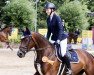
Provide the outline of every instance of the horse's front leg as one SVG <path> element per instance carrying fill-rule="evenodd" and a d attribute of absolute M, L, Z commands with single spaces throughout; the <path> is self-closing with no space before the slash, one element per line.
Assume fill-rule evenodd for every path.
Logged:
<path fill-rule="evenodd" d="M 9 41 L 6 41 L 7 47 L 8 48 L 10 48 L 13 52 L 13 50 L 10 46 Z"/>
<path fill-rule="evenodd" d="M 34 75 L 41 75 L 38 70 L 37 64 L 35 60 L 34 62 L 34 66 L 36 71 Z"/>
<path fill-rule="evenodd" d="M 5 43 L 7 44 L 7 48 L 11 47 L 10 46 L 8 41 Z"/>

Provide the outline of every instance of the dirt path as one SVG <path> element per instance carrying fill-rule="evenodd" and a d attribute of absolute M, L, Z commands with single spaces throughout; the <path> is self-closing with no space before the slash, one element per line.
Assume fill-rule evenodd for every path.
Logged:
<path fill-rule="evenodd" d="M 27 57 L 21 58 L 20 59 L 17 55 L 17 49 L 16 49 L 13 51 L 12 51 L 9 49 L 0 49 L 0 75 L 33 75 L 35 71 L 35 70 L 33 66 L 34 54 L 33 52 L 29 52 L 26 56 Z"/>
<path fill-rule="evenodd" d="M 14 51 L 12 51 L 9 49 L 0 49 L 0 75 L 34 75 L 35 71 L 33 63 L 34 63 L 34 55 L 33 51 L 32 51 L 28 53 L 27 54 L 24 58 L 19 58 L 17 55 L 17 50 L 19 49 L 14 49 Z"/>

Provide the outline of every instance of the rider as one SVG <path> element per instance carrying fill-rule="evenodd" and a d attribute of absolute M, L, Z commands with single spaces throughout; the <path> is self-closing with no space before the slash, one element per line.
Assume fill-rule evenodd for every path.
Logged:
<path fill-rule="evenodd" d="M 47 21 L 48 32 L 47 33 L 47 38 L 49 41 L 49 38 L 52 32 L 51 40 L 57 42 L 59 45 L 60 43 L 61 53 L 62 59 L 65 64 L 66 64 L 67 68 L 67 72 L 65 72 L 69 75 L 73 74 L 72 73 L 71 67 L 69 59 L 66 55 L 67 41 L 67 37 L 69 37 L 65 34 L 64 33 L 64 32 L 61 19 L 60 16 L 58 16 L 55 12 L 56 8 L 54 4 L 50 2 L 48 2 L 46 3 L 44 8 L 48 16 Z"/>

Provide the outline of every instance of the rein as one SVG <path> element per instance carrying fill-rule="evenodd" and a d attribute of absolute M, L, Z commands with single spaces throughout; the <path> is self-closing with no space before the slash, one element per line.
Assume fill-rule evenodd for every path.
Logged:
<path fill-rule="evenodd" d="M 36 50 L 41 51 L 48 48 L 52 48 L 49 46 L 47 47 L 35 49 Z"/>
<path fill-rule="evenodd" d="M 37 45 L 38 49 L 32 50 L 33 51 L 40 51 L 44 50 L 48 48 L 51 48 L 51 46 L 43 47 L 45 48 L 40 48 L 39 49 L 38 44 L 35 39 L 35 38 L 32 37 L 33 42 Z M 52 54 L 52 53 L 47 57 L 49 57 L 55 53 Z"/>
<path fill-rule="evenodd" d="M 38 51 L 44 50 L 48 48 L 52 48 L 49 46 L 43 48 L 39 48 L 38 44 L 34 38 L 33 39 L 33 35 L 32 37 L 33 41 L 38 48 L 39 49 L 34 49 L 36 50 L 40 50 Z"/>

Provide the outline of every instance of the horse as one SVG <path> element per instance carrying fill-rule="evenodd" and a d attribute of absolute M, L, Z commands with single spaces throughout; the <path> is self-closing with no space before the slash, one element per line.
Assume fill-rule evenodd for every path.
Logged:
<path fill-rule="evenodd" d="M 8 49 L 9 47 L 12 51 L 12 49 L 9 44 L 8 35 L 12 36 L 11 35 L 12 30 L 12 26 L 8 26 L 8 28 L 6 25 L 6 27 L 0 30 L 0 40 L 1 42 L 5 42 L 8 46 Z"/>
<path fill-rule="evenodd" d="M 40 34 L 36 32 L 32 32 L 32 35 L 31 36 L 27 36 L 21 39 L 21 43 L 19 47 L 19 49 L 17 53 L 17 56 L 21 57 L 19 58 L 25 57 L 26 53 L 29 53 L 27 52 L 31 51 L 32 48 L 35 48 L 36 56 L 36 61 L 35 59 L 34 64 L 36 71 L 37 72 L 33 75 L 41 75 L 40 72 L 44 75 L 57 75 L 59 68 L 61 62 L 58 60 L 55 54 L 55 49 L 54 45 L 49 42 L 45 37 Z M 94 68 L 94 59 L 93 55 L 89 54 L 87 51 L 79 49 L 76 50 L 76 51 L 78 55 L 79 61 L 79 63 L 71 63 L 71 67 L 72 69 L 73 75 L 82 75 L 84 73 L 87 75 L 94 75 L 94 70 L 93 72 Z M 51 64 L 47 62 L 43 62 L 42 59 L 43 56 L 45 56 L 49 58 L 50 60 L 54 61 L 54 63 L 52 66 Z M 39 66 L 36 64 L 40 64 L 40 68 L 41 70 L 39 71 L 37 66 Z M 65 75 L 67 74 L 63 74 L 61 75 Z"/>
<path fill-rule="evenodd" d="M 77 35 L 73 32 L 69 32 L 68 35 L 68 43 L 72 43 L 72 39 L 74 43 L 75 45 L 77 43 L 78 35 Z"/>

